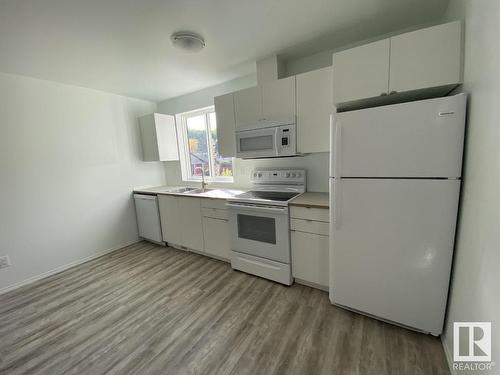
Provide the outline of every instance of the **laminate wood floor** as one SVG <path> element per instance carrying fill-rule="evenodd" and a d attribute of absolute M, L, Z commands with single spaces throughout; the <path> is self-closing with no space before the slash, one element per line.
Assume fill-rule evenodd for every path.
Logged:
<path fill-rule="evenodd" d="M 327 293 L 297 284 L 287 287 L 256 277 L 232 270 L 228 264 L 195 254 L 142 242 L 114 252 L 12 292 L 0 296 L 0 374 L 301 374 L 374 374 L 449 374 L 444 354 L 439 339 L 392 326 L 330 305 Z"/>

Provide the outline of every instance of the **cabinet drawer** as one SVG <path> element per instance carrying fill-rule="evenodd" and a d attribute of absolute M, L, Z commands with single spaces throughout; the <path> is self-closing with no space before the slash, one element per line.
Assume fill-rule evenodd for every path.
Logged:
<path fill-rule="evenodd" d="M 329 235 L 329 223 L 325 222 L 302 219 L 298 219 L 292 218 L 290 220 L 291 230 L 293 230 L 310 233 L 322 235 L 327 236 Z"/>
<path fill-rule="evenodd" d="M 314 234 L 299 232 L 292 232 L 291 238 L 292 272 L 293 276 L 301 280 L 321 286 L 326 289 L 329 285 L 329 237 Z"/>
<path fill-rule="evenodd" d="M 290 209 L 290 217 L 295 218 L 325 222 L 329 222 L 329 209 L 317 208 L 302 207 L 298 207 L 292 206 Z"/>
<path fill-rule="evenodd" d="M 202 208 L 212 208 L 216 209 L 225 210 L 226 208 L 226 200 L 224 199 L 202 199 L 202 203 L 201 204 Z"/>
<path fill-rule="evenodd" d="M 227 210 L 223 210 L 215 208 L 209 208 L 203 207 L 202 210 L 202 216 L 205 217 L 227 220 L 228 219 L 227 214 Z"/>

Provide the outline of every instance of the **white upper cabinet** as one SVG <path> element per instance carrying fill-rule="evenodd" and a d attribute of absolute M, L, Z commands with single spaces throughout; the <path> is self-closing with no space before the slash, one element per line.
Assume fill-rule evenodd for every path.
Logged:
<path fill-rule="evenodd" d="M 333 55 L 333 77 L 334 87 L 333 91 L 334 103 L 341 103 L 354 101 L 360 99 L 388 95 L 389 85 L 390 39 L 383 40 L 339 52 Z"/>
<path fill-rule="evenodd" d="M 217 126 L 217 130 L 218 150 L 220 155 L 226 157 L 232 157 L 236 156 L 235 131 L 235 118 L 233 92 L 225 95 L 219 96 L 214 98 Z"/>
<path fill-rule="evenodd" d="M 345 107 L 344 103 L 354 103 L 366 100 L 362 103 L 382 104 L 398 102 L 399 98 L 410 99 L 418 99 L 445 95 L 456 85 L 462 83 L 462 51 L 463 45 L 461 27 L 461 21 L 456 21 L 403 34 L 390 38 L 333 54 L 334 103 L 340 108 Z"/>
<path fill-rule="evenodd" d="M 296 87 L 295 89 L 296 80 L 295 75 L 287 78 L 266 82 L 262 86 L 262 117 L 261 121 L 271 124 L 280 125 L 286 123 L 295 123 L 296 105 Z"/>
<path fill-rule="evenodd" d="M 295 80 L 295 76 L 268 82 L 261 85 L 238 91 L 234 93 L 235 127 L 237 131 L 248 130 L 272 126 L 295 123 L 296 107 Z"/>
<path fill-rule="evenodd" d="M 329 152 L 329 132 L 330 116 L 334 109 L 332 102 L 332 66 L 297 75 L 296 80 L 297 122 L 297 151 L 300 153 Z"/>
<path fill-rule="evenodd" d="M 262 115 L 262 94 L 260 85 L 239 91 L 234 93 L 234 106 L 236 130 L 249 130 L 255 127 Z"/>
<path fill-rule="evenodd" d="M 462 81 L 461 47 L 462 43 L 461 22 L 457 21 L 404 34 L 391 38 L 390 72 L 389 87 L 389 92 L 401 92 L 425 88 L 457 84 Z"/>
<path fill-rule="evenodd" d="M 154 113 L 139 117 L 139 126 L 140 130 L 143 156 L 143 161 L 162 161 L 179 160 L 178 148 L 174 116 L 167 115 L 156 113 Z"/>

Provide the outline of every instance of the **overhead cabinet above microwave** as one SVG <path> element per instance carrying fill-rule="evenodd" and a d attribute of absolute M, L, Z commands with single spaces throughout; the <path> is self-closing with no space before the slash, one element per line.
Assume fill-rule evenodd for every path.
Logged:
<path fill-rule="evenodd" d="M 247 147 L 256 141 L 263 149 L 260 157 L 275 157 L 318 152 L 329 152 L 329 133 L 330 115 L 334 109 L 332 105 L 332 66 L 300 74 L 296 76 L 283 79 L 263 85 L 215 97 L 214 101 L 217 120 L 217 132 L 219 151 L 220 155 L 227 157 L 257 157 Z M 259 139 L 250 135 L 256 135 L 258 128 L 262 131 L 272 129 L 283 128 L 283 126 L 290 128 L 289 139 L 284 139 L 278 135 L 272 138 L 268 135 Z M 272 121 L 273 115 L 258 115 L 264 110 L 268 113 L 275 113 L 278 120 Z M 236 124 L 236 111 L 239 115 L 240 125 L 238 130 Z M 234 103 L 239 100 L 238 110 Z M 269 147 L 269 145 L 275 145 L 278 140 L 280 145 Z M 291 124 L 276 125 L 287 122 Z M 265 152 L 269 156 L 262 156 Z"/>
<path fill-rule="evenodd" d="M 296 121 L 296 107 L 295 76 L 268 82 L 261 85 L 234 92 L 234 105 L 235 125 L 236 131 L 242 131 L 284 125 L 294 124 Z"/>
<path fill-rule="evenodd" d="M 363 105 L 376 105 L 405 100 L 445 95 L 457 85 L 462 82 L 462 51 L 463 45 L 461 27 L 461 20 L 414 31 L 350 49 L 333 54 L 333 78 L 334 86 L 333 90 L 334 102 L 338 109 L 349 109 Z"/>

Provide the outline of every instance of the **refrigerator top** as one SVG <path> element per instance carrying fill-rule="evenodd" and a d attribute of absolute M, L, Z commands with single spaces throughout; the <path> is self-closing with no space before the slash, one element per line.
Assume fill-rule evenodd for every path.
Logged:
<path fill-rule="evenodd" d="M 461 174 L 465 124 L 466 94 L 458 95 L 345 112 L 332 115 L 331 128 L 330 177 L 335 178 L 460 178 Z"/>

